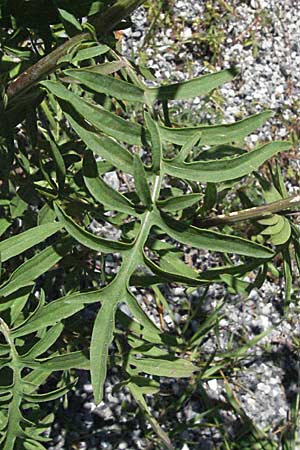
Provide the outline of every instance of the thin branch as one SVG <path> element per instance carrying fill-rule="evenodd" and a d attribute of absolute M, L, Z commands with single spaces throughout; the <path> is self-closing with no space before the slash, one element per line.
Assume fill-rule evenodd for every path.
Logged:
<path fill-rule="evenodd" d="M 7 95 L 9 99 L 29 89 L 38 82 L 57 69 L 59 59 L 67 53 L 72 47 L 81 42 L 91 39 L 91 34 L 87 31 L 75 36 L 56 49 L 41 59 L 35 64 L 22 73 L 8 86 Z M 97 35 L 98 36 L 103 36 L 111 32 L 120 21 L 128 16 L 139 6 L 143 4 L 146 0 L 118 0 L 113 6 L 103 13 L 96 16 L 93 22 Z"/>
<path fill-rule="evenodd" d="M 49 54 L 45 56 L 32 66 L 18 76 L 8 87 L 7 91 L 7 95 L 9 99 L 29 89 L 35 84 L 57 69 L 57 64 L 60 58 L 66 54 L 73 46 L 80 42 L 87 40 L 91 38 L 90 32 L 85 32 L 75 36 L 53 51 Z"/>
<path fill-rule="evenodd" d="M 283 199 L 264 205 L 230 213 L 201 219 L 199 218 L 195 219 L 193 224 L 199 228 L 203 228 L 228 224 L 232 224 L 241 221 L 259 219 L 268 216 L 272 214 L 281 212 L 291 208 L 296 208 L 300 207 L 300 195 L 295 195 L 290 197 Z"/>

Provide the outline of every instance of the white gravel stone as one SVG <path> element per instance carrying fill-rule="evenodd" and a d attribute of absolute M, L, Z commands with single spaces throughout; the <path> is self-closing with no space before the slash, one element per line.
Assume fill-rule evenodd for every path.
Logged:
<path fill-rule="evenodd" d="M 218 383 L 216 379 L 211 379 L 213 380 L 209 380 L 207 383 L 210 389 L 214 391 L 217 391 L 218 389 Z"/>

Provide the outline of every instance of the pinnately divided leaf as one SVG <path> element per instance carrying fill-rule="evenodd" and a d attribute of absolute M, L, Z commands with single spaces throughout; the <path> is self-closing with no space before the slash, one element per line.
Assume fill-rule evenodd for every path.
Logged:
<path fill-rule="evenodd" d="M 134 399 L 140 407 L 146 414 L 149 418 L 149 420 L 157 434 L 165 445 L 168 450 L 174 450 L 174 448 L 167 433 L 162 429 L 159 423 L 151 413 L 151 412 L 147 405 L 143 394 L 148 394 L 146 386 L 140 386 L 131 381 L 127 386 Z M 130 378 L 135 380 L 139 377 Z"/>
<path fill-rule="evenodd" d="M 136 191 L 143 205 L 149 209 L 151 208 L 152 202 L 150 191 L 147 181 L 146 176 L 146 174 L 143 163 L 138 155 L 134 155 L 134 168 L 133 166 L 134 174 L 134 178 Z"/>
<path fill-rule="evenodd" d="M 190 80 L 153 88 L 147 88 L 146 93 L 147 97 L 153 102 L 156 100 L 182 100 L 192 98 L 198 96 L 204 96 L 210 93 L 214 89 L 231 80 L 236 76 L 237 70 L 233 68 L 232 69 L 228 69 L 196 78 Z"/>
<path fill-rule="evenodd" d="M 61 83 L 50 81 L 44 81 L 39 83 L 57 97 L 71 104 L 71 105 L 82 117 L 86 119 L 97 128 L 107 134 L 130 144 L 141 144 L 142 132 L 142 127 L 134 123 L 121 118 L 114 114 L 96 105 L 89 103 L 69 90 Z"/>
<path fill-rule="evenodd" d="M 152 162 L 152 169 L 154 173 L 159 173 L 161 164 L 162 156 L 162 145 L 159 126 L 155 120 L 151 116 L 147 111 L 145 114 L 145 123 L 150 135 L 151 146 Z"/>
<path fill-rule="evenodd" d="M 177 127 L 172 128 L 161 126 L 160 127 L 162 139 L 179 145 L 183 145 L 197 133 L 201 133 L 201 145 L 213 145 L 224 144 L 233 142 L 237 142 L 243 139 L 248 135 L 264 124 L 273 114 L 271 111 L 265 111 L 251 116 L 231 124 L 215 125 L 200 125 L 196 127 L 176 128 Z"/>
<path fill-rule="evenodd" d="M 128 150 L 123 147 L 114 140 L 106 136 L 92 132 L 87 130 L 81 126 L 68 114 L 65 114 L 67 118 L 74 130 L 90 150 L 91 150 L 99 156 L 109 162 L 118 169 L 122 170 L 130 174 L 133 174 L 133 157 Z"/>
<path fill-rule="evenodd" d="M 126 250 L 132 246 L 132 244 L 124 243 L 119 241 L 115 241 L 99 237 L 87 231 L 75 223 L 63 210 L 58 204 L 55 204 L 55 209 L 57 216 L 61 223 L 72 237 L 76 240 L 83 245 L 96 251 L 107 253 L 118 252 Z"/>
<path fill-rule="evenodd" d="M 102 75 L 104 74 L 96 73 L 88 69 L 70 69 L 63 72 L 68 76 L 70 76 L 85 86 L 91 89 L 96 92 L 101 93 L 112 96 L 121 100 L 132 102 L 139 102 L 144 103 L 145 100 L 144 95 L 144 91 L 140 88 L 132 84 L 116 78 L 112 76 Z"/>
<path fill-rule="evenodd" d="M 109 347 L 113 339 L 116 308 L 117 304 L 112 304 L 108 298 L 104 300 L 96 318 L 93 330 L 90 353 L 91 363 L 91 375 L 94 394 L 95 403 L 98 404 L 101 402 L 103 395 L 103 387 L 106 376 L 108 355 Z"/>
<path fill-rule="evenodd" d="M 235 76 L 237 72 L 233 69 L 226 70 L 211 74 L 209 74 L 187 81 L 159 87 L 155 88 L 148 88 L 145 86 L 144 90 L 132 84 L 115 78 L 111 76 L 102 75 L 86 69 L 71 69 L 64 72 L 65 74 L 74 78 L 87 87 L 97 92 L 108 95 L 112 95 L 122 100 L 136 102 L 145 102 L 145 91 L 149 101 L 162 100 L 179 100 L 206 95 L 212 90 L 231 80 Z"/>
<path fill-rule="evenodd" d="M 108 52 L 109 51 L 109 47 L 108 46 L 103 44 L 98 44 L 100 45 L 94 45 L 83 49 L 79 49 L 74 55 L 74 52 L 70 52 L 69 54 L 65 55 L 60 59 L 59 63 L 65 62 L 72 61 L 72 63 L 76 63 L 93 58 L 100 56 Z"/>
<path fill-rule="evenodd" d="M 83 174 L 85 183 L 89 191 L 96 200 L 112 210 L 123 212 L 129 214 L 136 215 L 136 210 L 135 212 L 134 206 L 127 198 L 115 190 L 104 181 L 99 175 L 96 162 L 91 151 L 87 150 L 85 153 L 83 163 Z"/>
<path fill-rule="evenodd" d="M 25 262 L 15 270 L 8 281 L 4 285 L 0 286 L 0 296 L 7 296 L 31 282 L 44 273 L 57 263 L 67 252 L 71 248 L 73 241 L 69 239 L 62 242 L 60 242 L 55 245 L 48 247 Z"/>
<path fill-rule="evenodd" d="M 0 243 L 0 247 L 1 261 L 3 262 L 11 258 L 40 243 L 60 230 L 63 225 L 58 222 L 37 226 L 15 236 L 13 236 L 1 242 Z"/>
<path fill-rule="evenodd" d="M 143 337 L 147 340 L 148 339 L 152 342 L 158 343 L 162 343 L 161 333 L 159 329 L 152 321 L 149 317 L 143 310 L 139 304 L 136 298 L 127 290 L 126 302 L 131 312 L 141 325 L 142 327 L 142 333 Z"/>
<path fill-rule="evenodd" d="M 190 377 L 194 374 L 193 373 L 199 370 L 196 366 L 189 361 L 181 358 L 168 358 L 164 359 L 158 358 L 157 359 L 151 358 L 142 358 L 130 357 L 129 361 L 131 365 L 136 366 L 136 370 L 139 372 L 143 372 L 152 375 L 181 378 Z"/>
<path fill-rule="evenodd" d="M 228 159 L 224 159 L 212 161 L 200 161 L 188 163 L 178 163 L 175 161 L 164 161 L 163 167 L 166 173 L 173 176 L 193 181 L 206 182 L 211 182 L 216 183 L 235 179 L 247 175 L 258 168 L 261 165 L 270 158 L 280 152 L 288 150 L 291 146 L 290 142 L 279 141 L 277 142 L 273 142 L 254 149 L 251 151 L 236 157 Z"/>
<path fill-rule="evenodd" d="M 277 246 L 283 245 L 283 244 L 287 243 L 290 238 L 291 234 L 291 226 L 289 220 L 286 218 L 284 218 L 284 221 L 283 226 L 279 232 L 275 234 L 272 234 L 271 238 L 270 238 L 272 243 Z"/>
<path fill-rule="evenodd" d="M 24 336 L 49 326 L 52 326 L 82 310 L 86 304 L 96 303 L 101 301 L 104 298 L 102 290 L 80 293 L 71 294 L 53 301 L 39 309 L 37 314 L 34 314 L 29 320 L 12 330 L 11 332 L 14 337 Z"/>
<path fill-rule="evenodd" d="M 157 201 L 157 206 L 162 210 L 166 212 L 178 211 L 183 209 L 188 208 L 196 204 L 201 200 L 203 199 L 203 194 L 201 193 L 191 193 L 193 194 L 188 194 L 177 196 L 170 197 L 163 200 Z"/>
<path fill-rule="evenodd" d="M 81 351 L 78 351 L 65 354 L 54 356 L 50 358 L 40 359 L 38 361 L 40 364 L 41 369 L 49 371 L 53 371 L 66 370 L 71 368 L 75 368 L 85 370 L 89 369 L 90 365 L 88 357 Z"/>
<path fill-rule="evenodd" d="M 231 123 L 211 125 L 189 119 L 191 111 L 178 114 L 174 102 L 202 96 L 206 104 L 213 92 L 236 75 L 236 69 L 228 69 L 189 80 L 159 85 L 152 71 L 120 55 L 117 29 L 128 27 L 127 16 L 145 0 L 84 0 L 80 2 L 24 0 L 4 1 L 0 2 L 2 79 L 0 110 L 0 216 L 0 447 L 4 450 L 45 450 L 54 417 L 48 410 L 58 411 L 54 402 L 72 390 L 75 370 L 90 370 L 95 403 L 102 402 L 107 371 L 116 365 L 121 379 L 112 390 L 127 388 L 162 443 L 146 430 L 155 447 L 178 448 L 185 424 L 169 424 L 174 445 L 167 432 L 168 421 L 161 425 L 157 407 L 166 405 L 163 394 L 167 385 L 158 377 L 187 378 L 181 385 L 187 389 L 168 404 L 163 420 L 181 408 L 195 388 L 206 401 L 204 379 L 223 377 L 229 406 L 245 426 L 234 443 L 225 433 L 218 407 L 211 405 L 187 422 L 188 426 L 201 428 L 203 418 L 214 420 L 227 449 L 246 442 L 250 433 L 254 447 L 262 434 L 257 433 L 233 394 L 222 370 L 245 358 L 250 347 L 256 344 L 267 332 L 241 344 L 241 336 L 233 336 L 227 351 L 209 354 L 203 346 L 209 333 L 217 334 L 226 297 L 208 312 L 203 307 L 215 283 L 221 283 L 227 293 L 248 296 L 252 289 L 260 289 L 271 271 L 273 277 L 284 276 L 286 307 L 292 300 L 294 257 L 300 271 L 299 227 L 296 223 L 300 200 L 300 195 L 289 196 L 278 162 L 259 169 L 268 159 L 292 147 L 290 142 L 267 142 L 248 152 L 242 141 L 272 116 L 271 110 Z M 189 248 L 215 253 L 219 263 L 214 267 L 198 264 L 204 253 Z M 285 444 L 291 425 L 277 427 L 279 443 Z M 182 290 L 181 302 L 174 301 L 176 285 Z M 227 212 L 228 202 L 233 198 L 232 208 L 242 204 L 238 211 Z M 117 189 L 108 181 L 110 171 L 116 178 Z M 101 234 L 93 233 L 95 221 L 101 225 Z M 34 64 L 34 50 L 38 47 L 38 61 Z M 151 400 L 151 408 L 146 404 L 150 395 L 158 395 Z M 243 185 L 242 177 L 250 175 Z M 116 238 L 110 238 L 112 228 Z"/>
<path fill-rule="evenodd" d="M 233 253 L 248 256 L 255 258 L 271 258 L 274 253 L 268 248 L 253 242 L 249 240 L 234 236 L 228 235 L 218 232 L 198 228 L 191 226 L 186 226 L 166 215 L 157 215 L 155 224 L 170 236 L 182 243 L 197 248 L 203 248 L 209 250 L 228 253 Z"/>
<path fill-rule="evenodd" d="M 271 235 L 269 236 L 275 235 L 281 231 L 284 225 L 285 219 L 284 217 L 280 215 L 276 215 L 277 220 L 275 224 L 267 226 L 261 233 L 261 234 L 266 235 Z"/>

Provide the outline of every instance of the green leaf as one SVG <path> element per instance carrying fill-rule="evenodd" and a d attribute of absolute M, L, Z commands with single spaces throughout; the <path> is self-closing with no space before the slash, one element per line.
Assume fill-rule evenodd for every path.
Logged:
<path fill-rule="evenodd" d="M 0 218 L 0 236 L 5 233 L 6 230 L 10 227 L 11 223 L 11 221 L 5 218 Z"/>
<path fill-rule="evenodd" d="M 194 269 L 187 265 L 181 258 L 183 256 L 181 253 L 171 251 L 162 254 L 160 258 L 160 265 L 164 270 L 171 271 L 177 274 L 181 274 L 183 276 L 189 277 L 192 279 L 197 279 L 200 281 L 198 272 Z"/>
<path fill-rule="evenodd" d="M 248 256 L 255 258 L 271 258 L 274 253 L 268 248 L 242 238 L 204 229 L 197 228 L 192 226 L 186 226 L 166 215 L 160 216 L 156 216 L 155 224 L 174 239 L 184 244 L 199 248 L 220 252 L 233 253 Z"/>
<path fill-rule="evenodd" d="M 34 369 L 29 373 L 23 377 L 24 383 L 24 385 L 23 385 L 26 390 L 26 392 L 31 393 L 35 392 L 38 387 L 39 386 L 45 383 L 47 379 L 51 373 L 51 371 L 41 370 L 40 371 L 38 367 L 37 369 Z"/>
<path fill-rule="evenodd" d="M 211 126 L 207 125 L 201 125 L 196 127 L 184 128 L 172 128 L 160 126 L 162 139 L 180 145 L 184 145 L 188 140 L 192 139 L 195 134 L 201 132 L 201 145 L 213 145 L 222 144 L 241 141 L 243 139 L 248 135 L 264 124 L 273 114 L 271 111 L 264 111 L 264 112 L 254 115 L 240 121 L 238 121 L 232 124 L 214 125 Z"/>
<path fill-rule="evenodd" d="M 202 193 L 194 193 L 192 194 L 186 194 L 181 196 L 171 197 L 168 198 L 164 200 L 160 200 L 156 202 L 157 205 L 160 210 L 167 212 L 172 212 L 181 210 L 185 208 L 188 208 L 194 205 L 204 198 Z"/>
<path fill-rule="evenodd" d="M 280 215 L 276 214 L 265 217 L 257 221 L 259 224 L 267 226 L 271 226 L 274 225 L 278 222 Z"/>
<path fill-rule="evenodd" d="M 289 149 L 291 145 L 290 142 L 279 141 L 266 144 L 242 155 L 232 158 L 213 161 L 201 161 L 189 163 L 178 163 L 175 161 L 164 161 L 163 165 L 164 171 L 168 174 L 176 177 L 194 181 L 215 183 L 235 179 L 247 175 L 258 168 L 260 166 L 267 160 L 279 152 L 284 151 Z"/>
<path fill-rule="evenodd" d="M 146 340 L 150 340 L 150 342 L 162 343 L 161 331 L 152 321 L 149 317 L 143 310 L 139 304 L 136 298 L 128 291 L 126 297 L 126 302 L 130 310 L 130 311 L 140 324 L 141 326 L 141 334 Z"/>
<path fill-rule="evenodd" d="M 220 313 L 224 305 L 223 303 L 219 303 L 208 315 L 197 328 L 197 330 L 192 336 L 189 341 L 190 345 L 195 348 L 201 345 L 203 340 L 206 339 L 207 336 L 210 330 L 217 326 L 222 317 Z"/>
<path fill-rule="evenodd" d="M 75 223 L 64 211 L 57 203 L 54 206 L 58 218 L 64 227 L 73 238 L 80 243 L 85 246 L 95 251 L 107 253 L 120 252 L 131 248 L 133 244 L 124 243 L 119 241 L 115 241 L 107 239 L 102 238 L 91 233 L 87 231 Z"/>
<path fill-rule="evenodd" d="M 75 381 L 74 383 L 70 383 L 70 384 L 59 388 L 53 391 L 41 394 L 31 394 L 23 393 L 24 399 L 32 403 L 39 403 L 51 401 L 61 397 L 69 392 L 71 387 L 77 382 Z"/>
<path fill-rule="evenodd" d="M 102 55 L 108 52 L 110 49 L 107 45 L 101 44 L 97 45 L 94 45 L 87 48 L 81 49 L 76 52 L 74 56 L 72 53 L 66 56 L 66 60 L 64 56 L 60 61 L 61 62 L 65 61 L 69 61 L 73 63 L 77 63 L 85 60 L 94 58 Z"/>
<path fill-rule="evenodd" d="M 8 344 L 0 344 L 0 355 L 4 355 L 9 353 L 10 351 L 10 345 Z M 1 390 L 0 388 L 0 392 L 1 394 Z"/>
<path fill-rule="evenodd" d="M 97 315 L 94 325 L 91 342 L 90 358 L 92 383 L 94 394 L 95 403 L 98 404 L 102 401 L 103 395 L 103 386 L 105 381 L 107 370 L 107 365 L 109 346 L 112 343 L 115 323 L 116 302 L 112 303 L 109 299 L 105 299 Z"/>
<path fill-rule="evenodd" d="M 38 359 L 40 366 L 43 370 L 51 371 L 67 370 L 72 368 L 77 369 L 88 370 L 90 366 L 88 357 L 81 351 L 77 351 L 69 353 L 51 357 L 46 359 Z"/>
<path fill-rule="evenodd" d="M 138 87 L 133 84 L 127 82 L 116 78 L 98 73 L 88 69 L 80 69 L 78 70 L 70 69 L 64 71 L 65 74 L 77 80 L 82 84 L 92 90 L 98 93 L 102 93 L 116 98 L 122 100 L 130 102 L 139 102 L 144 103 L 144 91 Z"/>
<path fill-rule="evenodd" d="M 66 239 L 50 247 L 48 247 L 35 255 L 20 266 L 15 270 L 8 281 L 0 287 L 0 296 L 6 296 L 27 285 L 32 281 L 48 271 L 52 267 L 69 251 L 73 244 L 73 239 Z"/>
<path fill-rule="evenodd" d="M 77 33 L 82 31 L 82 28 L 80 24 L 76 18 L 69 12 L 63 9 L 58 8 L 58 12 L 63 24 L 65 29 L 69 36 L 72 36 Z"/>
<path fill-rule="evenodd" d="M 17 318 L 17 316 L 29 299 L 30 295 L 32 292 L 34 283 L 30 283 L 29 285 L 25 286 L 17 291 L 8 296 L 1 299 L 0 306 L 0 311 L 4 311 L 10 308 L 11 321 L 11 325 L 17 326 L 14 323 Z"/>
<path fill-rule="evenodd" d="M 246 356 L 249 349 L 255 345 L 272 331 L 272 329 L 267 329 L 267 330 L 254 337 L 254 338 L 250 340 L 245 344 L 243 345 L 228 351 L 220 354 L 219 356 L 222 358 L 235 358 L 244 357 Z"/>
<path fill-rule="evenodd" d="M 285 294 L 284 303 L 286 309 L 289 304 L 290 304 L 292 291 L 293 279 L 293 271 L 291 254 L 289 246 L 288 245 L 283 248 L 282 252 L 283 260 L 284 279 L 285 281 Z"/>
<path fill-rule="evenodd" d="M 69 90 L 60 83 L 52 81 L 44 81 L 39 83 L 57 97 L 71 104 L 75 111 L 92 124 L 98 129 L 119 140 L 135 145 L 141 145 L 142 141 L 142 127 L 134 123 L 121 118 L 114 114 L 107 111 L 99 106 L 96 106 L 86 101 Z"/>
<path fill-rule="evenodd" d="M 291 234 L 291 226 L 289 220 L 286 218 L 284 218 L 284 222 L 283 226 L 280 231 L 276 234 L 272 234 L 271 239 L 271 241 L 274 245 L 278 246 L 287 243 L 290 238 Z"/>
<path fill-rule="evenodd" d="M 82 310 L 86 304 L 95 303 L 101 301 L 103 298 L 103 294 L 101 290 L 82 293 L 76 293 L 63 297 L 51 302 L 43 307 L 24 324 L 17 327 L 12 330 L 11 333 L 14 337 L 24 336 L 31 333 L 55 324 L 69 317 Z"/>
<path fill-rule="evenodd" d="M 253 282 L 249 284 L 249 287 L 247 288 L 247 292 L 249 295 L 250 290 L 255 289 L 260 289 L 264 283 L 266 279 L 268 271 L 268 263 L 264 263 L 258 270 L 257 273 Z"/>
<path fill-rule="evenodd" d="M 26 210 L 28 206 L 26 202 L 18 195 L 18 194 L 14 196 L 10 203 L 10 208 L 11 218 L 14 219 L 23 215 Z"/>
<path fill-rule="evenodd" d="M 130 174 L 133 174 L 133 157 L 130 152 L 115 141 L 108 137 L 91 132 L 82 127 L 77 123 L 66 113 L 66 116 L 71 125 L 74 130 L 83 141 L 87 147 L 98 155 L 103 158 L 110 163 L 115 167 L 121 170 Z"/>
<path fill-rule="evenodd" d="M 200 161 L 209 160 L 213 160 L 226 158 L 230 157 L 234 157 L 242 154 L 247 153 L 247 150 L 242 148 L 227 144 L 221 144 L 219 145 L 215 145 L 207 149 L 203 149 L 199 155 L 197 156 L 197 160 L 202 160 Z"/>
<path fill-rule="evenodd" d="M 177 268 L 169 264 L 161 264 L 162 268 L 156 264 L 151 260 L 144 255 L 144 259 L 145 263 L 150 270 L 155 274 L 159 276 L 164 282 L 176 282 L 184 284 L 190 286 L 197 286 L 207 284 L 207 279 L 201 279 L 195 271 L 192 271 L 192 269 L 188 270 L 189 268 L 181 261 L 177 261 Z M 182 269 L 184 265 L 186 270 Z"/>
<path fill-rule="evenodd" d="M 199 370 L 198 368 L 189 361 L 181 358 L 171 357 L 167 357 L 166 359 L 158 358 L 138 358 L 130 356 L 129 360 L 129 364 L 136 367 L 137 372 L 142 372 L 146 373 L 150 375 L 161 376 L 175 378 L 182 378 L 191 377 L 193 373 Z"/>
<path fill-rule="evenodd" d="M 218 197 L 217 189 L 216 185 L 213 183 L 207 183 L 203 204 L 201 210 L 201 214 L 203 215 L 212 209 L 217 201 L 217 195 Z"/>
<path fill-rule="evenodd" d="M 199 142 L 201 139 L 202 133 L 197 131 L 194 135 L 189 138 L 183 145 L 180 151 L 177 156 L 173 159 L 173 161 L 180 162 L 184 162 L 189 155 L 193 149 Z"/>
<path fill-rule="evenodd" d="M 156 121 L 152 119 L 152 118 L 149 113 L 145 112 L 144 117 L 145 115 L 145 123 L 150 135 L 151 144 L 152 162 L 152 169 L 154 173 L 159 173 L 162 157 L 162 145 L 160 137 L 160 130 L 158 125 Z"/>
<path fill-rule="evenodd" d="M 64 326 L 61 322 L 59 322 L 49 329 L 37 343 L 31 347 L 31 349 L 22 357 L 26 359 L 28 359 L 26 358 L 32 359 L 46 352 L 57 340 L 61 334 L 63 330 Z"/>
<path fill-rule="evenodd" d="M 283 199 L 281 195 L 278 191 L 265 177 L 258 173 L 255 173 L 256 178 L 258 179 L 263 191 L 264 198 L 267 203 L 269 203 Z"/>
<path fill-rule="evenodd" d="M 83 163 L 83 171 L 84 181 L 89 191 L 95 199 L 95 200 L 109 208 L 110 210 L 114 210 L 122 212 L 136 216 L 137 214 L 132 203 L 128 199 L 108 185 L 99 175 L 96 162 L 91 151 L 87 150 L 85 153 Z"/>
<path fill-rule="evenodd" d="M 128 388 L 133 397 L 141 409 L 145 412 L 148 417 L 149 421 L 152 426 L 154 430 L 161 439 L 164 444 L 168 450 L 175 450 L 171 442 L 169 437 L 166 432 L 164 432 L 159 423 L 151 413 L 151 412 L 147 405 L 143 395 L 148 393 L 145 386 L 140 386 L 132 381 L 127 384 Z M 139 377 L 133 377 L 131 379 L 136 379 Z"/>
<path fill-rule="evenodd" d="M 28 439 L 23 442 L 24 448 L 26 450 L 46 450 L 46 446 L 45 448 L 41 443 L 37 441 L 29 440 Z"/>
<path fill-rule="evenodd" d="M 141 389 L 141 392 L 145 395 L 152 395 L 159 392 L 160 388 L 160 384 L 158 381 L 148 378 L 146 378 L 142 376 L 131 376 L 130 379 L 130 383 L 134 383 L 137 387 Z M 126 385 L 128 384 L 127 382 Z"/>
<path fill-rule="evenodd" d="M 101 74 L 108 75 L 112 73 L 117 72 L 126 66 L 126 62 L 122 60 L 120 61 L 104 62 L 104 63 L 91 66 L 87 67 L 86 69 L 95 73 L 99 73 Z"/>
<path fill-rule="evenodd" d="M 275 224 L 269 226 L 263 230 L 261 232 L 262 235 L 275 235 L 281 231 L 284 225 L 284 221 L 285 221 L 284 217 L 280 215 L 276 215 L 277 220 Z"/>
<path fill-rule="evenodd" d="M 62 191 L 64 186 L 66 174 L 66 169 L 65 165 L 64 160 L 60 152 L 60 150 L 56 143 L 49 135 L 49 133 L 43 132 L 44 136 L 49 143 L 56 169 L 56 173 L 58 185 L 60 190 Z"/>
<path fill-rule="evenodd" d="M 227 70 L 220 71 L 216 73 L 206 75 L 186 81 L 163 86 L 155 88 L 147 88 L 146 93 L 147 97 L 153 102 L 156 100 L 183 100 L 198 96 L 203 96 L 208 94 L 214 89 L 231 80 L 235 77 L 237 73 L 236 69 L 232 68 Z"/>
<path fill-rule="evenodd" d="M 32 296 L 25 300 L 24 296 L 23 299 L 23 307 L 27 300 L 31 300 L 35 299 L 34 306 L 33 310 L 27 315 L 26 316 L 22 315 L 21 320 L 20 320 L 15 324 L 14 325 L 14 329 L 25 325 L 32 320 L 37 317 L 40 312 L 44 306 L 45 304 L 45 293 L 43 289 L 41 289 L 37 298 L 34 297 L 37 297 L 32 295 Z M 21 311 L 20 307 L 19 309 L 18 307 L 19 311 Z M 17 294 L 20 292 L 18 290 Z M 12 308 L 13 310 L 14 306 L 14 304 Z"/>
<path fill-rule="evenodd" d="M 55 223 L 47 224 L 34 227 L 28 230 L 17 235 L 0 242 L 0 251 L 2 263 L 7 260 L 44 241 L 62 228 L 62 224 L 57 222 Z"/>
<path fill-rule="evenodd" d="M 38 213 L 38 225 L 42 225 L 48 223 L 54 222 L 56 218 L 56 215 L 52 208 L 46 203 L 45 203 Z"/>
<path fill-rule="evenodd" d="M 276 160 L 275 173 L 274 178 L 276 182 L 276 186 L 278 190 L 283 198 L 287 198 L 288 196 L 288 192 L 285 185 L 284 180 L 280 166 L 279 162 L 277 161 Z"/>
<path fill-rule="evenodd" d="M 140 199 L 142 203 L 147 209 L 151 209 L 152 203 L 152 201 L 149 187 L 147 181 L 144 166 L 139 156 L 135 154 L 134 157 L 134 164 L 133 169 L 134 177 L 136 192 Z"/>
<path fill-rule="evenodd" d="M 240 295 L 248 297 L 249 293 L 250 284 L 250 283 L 240 279 L 238 277 L 230 275 L 231 274 L 222 274 L 224 275 L 220 275 L 220 279 L 226 284 L 228 291 L 231 294 L 240 294 Z"/>

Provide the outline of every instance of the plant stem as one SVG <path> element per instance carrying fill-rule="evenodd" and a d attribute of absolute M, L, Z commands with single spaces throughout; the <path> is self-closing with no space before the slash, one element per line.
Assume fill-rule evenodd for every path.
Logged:
<path fill-rule="evenodd" d="M 31 88 L 35 84 L 48 75 L 56 70 L 59 59 L 69 51 L 75 45 L 83 41 L 91 39 L 91 35 L 88 30 L 73 37 L 49 54 L 45 56 L 35 64 L 26 70 L 9 85 L 7 91 L 8 99 Z M 96 16 L 93 22 L 96 32 L 98 36 L 103 36 L 111 32 L 120 21 L 129 15 L 139 6 L 143 4 L 146 0 L 118 0 L 113 6 L 103 13 Z"/>
<path fill-rule="evenodd" d="M 228 214 L 224 214 L 213 217 L 203 218 L 204 219 L 196 218 L 193 224 L 198 227 L 201 228 L 230 224 L 246 220 L 253 220 L 257 219 L 292 208 L 299 207 L 300 205 L 300 195 L 295 195 L 287 198 L 272 202 L 268 204 L 233 212 Z"/>
<path fill-rule="evenodd" d="M 7 93 L 8 97 L 10 98 L 27 90 L 31 88 L 35 84 L 42 79 L 57 69 L 57 64 L 59 59 L 63 56 L 75 45 L 80 42 L 90 39 L 91 36 L 89 32 L 84 32 L 77 35 L 72 38 L 53 51 L 49 54 L 45 56 L 32 66 L 28 69 L 23 72 L 8 86 Z"/>

